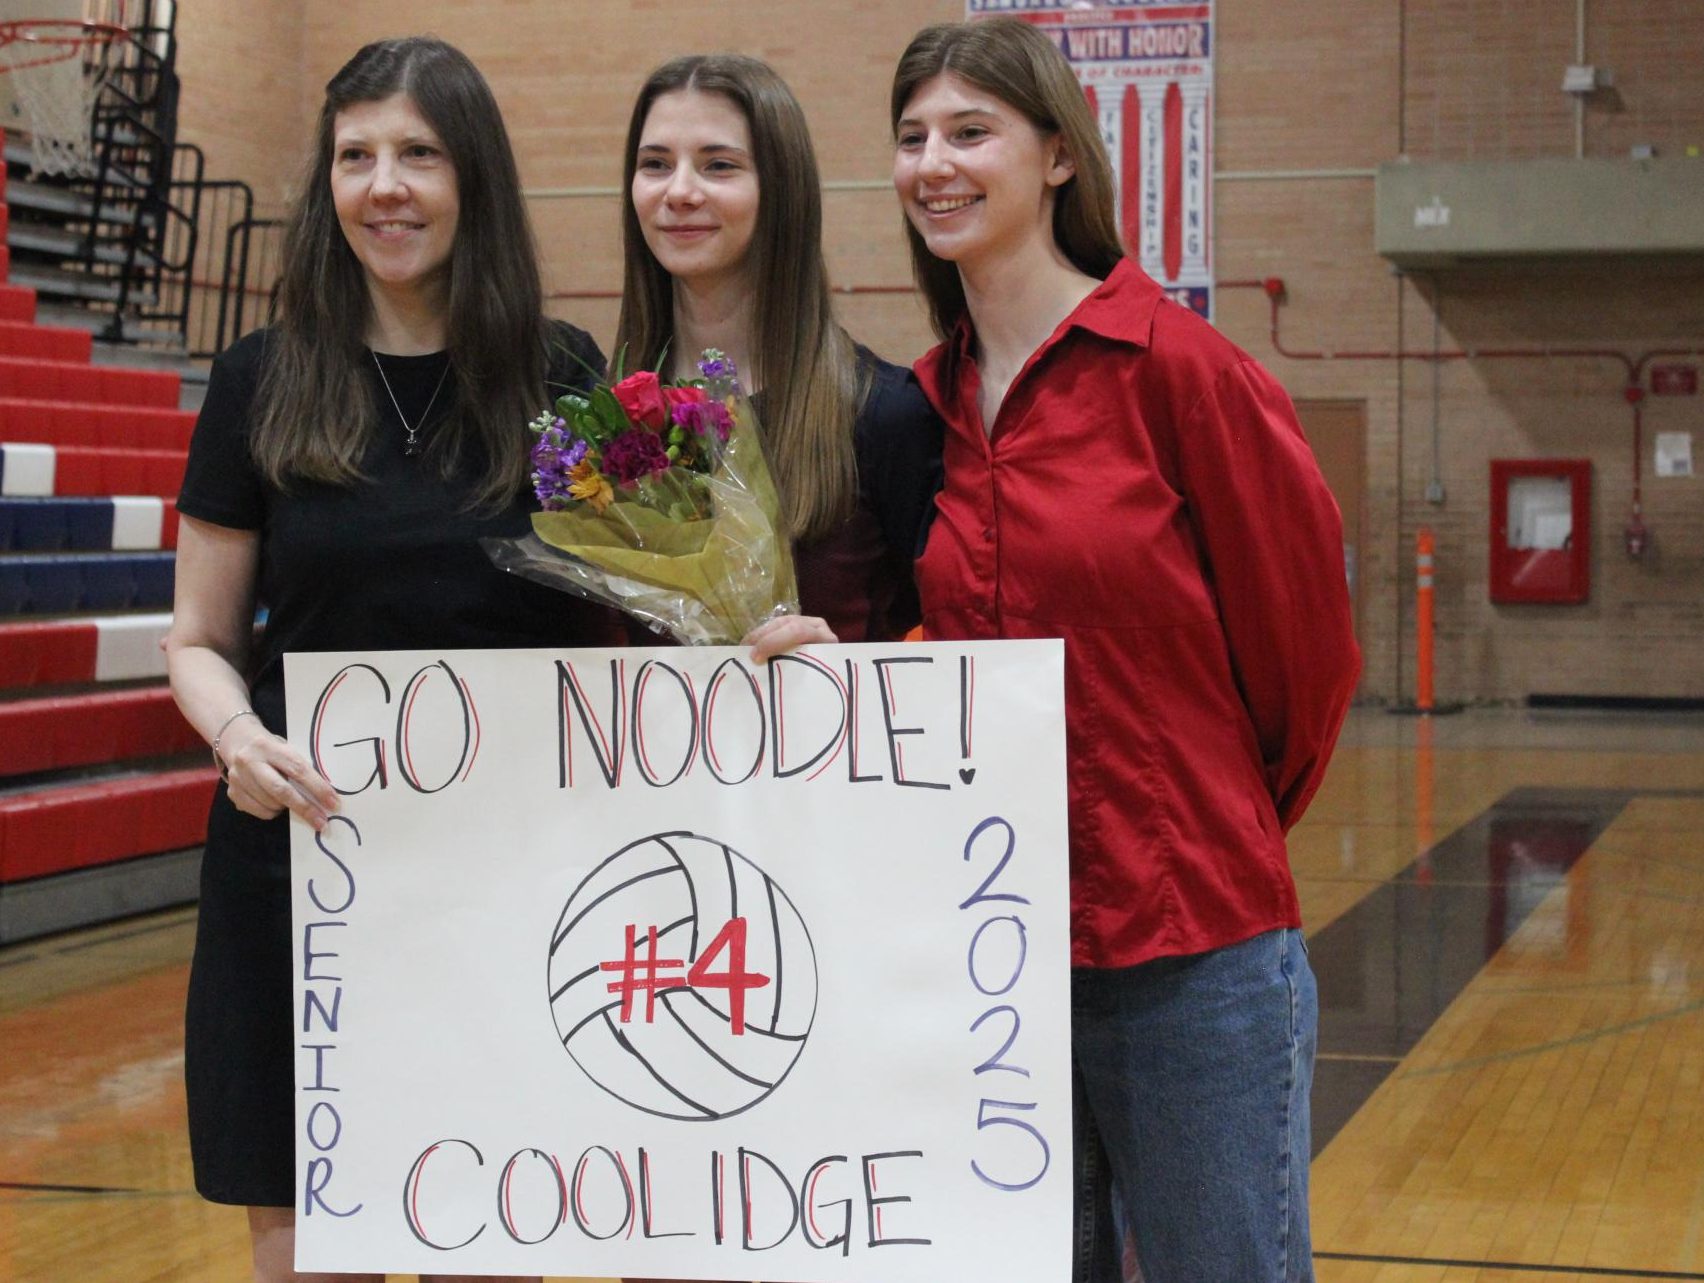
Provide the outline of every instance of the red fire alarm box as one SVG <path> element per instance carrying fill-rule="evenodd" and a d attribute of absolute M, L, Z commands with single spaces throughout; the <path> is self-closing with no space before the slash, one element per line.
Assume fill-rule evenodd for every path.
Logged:
<path fill-rule="evenodd" d="M 1590 505 L 1590 460 L 1491 460 L 1491 519 L 1490 596 L 1494 603 L 1582 603 L 1589 595 Z"/>

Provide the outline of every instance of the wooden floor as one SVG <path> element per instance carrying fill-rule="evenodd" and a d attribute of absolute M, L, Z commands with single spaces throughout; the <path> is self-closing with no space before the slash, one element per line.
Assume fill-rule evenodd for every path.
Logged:
<path fill-rule="evenodd" d="M 1475 712 L 1426 724 L 1370 712 L 1353 718 L 1326 785 L 1291 846 L 1322 995 L 1322 1052 L 1314 1106 L 1323 1146 L 1312 1169 L 1315 1252 L 1320 1283 L 1541 1283 L 1704 1278 L 1704 719 L 1644 719 Z M 204 1204 L 191 1192 L 181 1086 L 180 1018 L 194 916 L 186 909 L 0 951 L 0 1279 L 27 1283 L 226 1283 L 246 1277 L 246 1239 L 240 1214 Z"/>

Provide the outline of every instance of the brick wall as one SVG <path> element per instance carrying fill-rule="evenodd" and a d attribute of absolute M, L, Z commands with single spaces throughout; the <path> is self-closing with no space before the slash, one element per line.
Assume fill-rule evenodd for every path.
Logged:
<path fill-rule="evenodd" d="M 1574 7 L 1555 0 L 1388 0 L 1347 10 L 1329 0 L 1219 0 L 1216 251 L 1220 279 L 1284 277 L 1283 342 L 1293 352 L 1430 347 L 1437 297 L 1443 346 L 1704 347 L 1704 264 L 1574 264 L 1465 272 L 1399 282 L 1372 247 L 1372 165 L 1395 158 L 1510 159 L 1574 154 L 1575 108 L 1558 86 L 1574 53 Z M 1653 553 L 1632 563 L 1621 548 L 1632 483 L 1631 421 L 1616 364 L 1600 361 L 1454 361 L 1437 367 L 1437 451 L 1445 503 L 1425 501 L 1434 453 L 1434 368 L 1413 362 L 1285 359 L 1272 349 L 1262 294 L 1222 290 L 1218 323 L 1303 398 L 1362 401 L 1368 422 L 1363 619 L 1367 698 L 1393 701 L 1413 694 L 1413 535 L 1423 522 L 1438 532 L 1438 686 L 1440 699 L 1515 699 L 1531 692 L 1704 696 L 1704 483 L 1650 477 L 1653 431 L 1693 430 L 1704 462 L 1704 397 L 1647 401 L 1644 494 Z M 438 6 L 429 28 L 467 50 L 492 80 L 515 139 L 553 289 L 574 294 L 617 287 L 618 154 L 631 93 L 652 64 L 682 51 L 733 47 L 769 58 L 795 87 L 811 119 L 825 176 L 830 268 L 840 286 L 904 285 L 910 275 L 886 178 L 885 92 L 894 59 L 917 26 L 958 16 L 955 0 L 875 0 L 860 4 L 639 0 L 618 7 L 549 0 Z M 294 0 L 258 11 L 212 0 L 182 12 L 186 132 L 269 192 L 293 166 L 327 76 L 365 39 L 419 29 L 418 5 Z M 1588 105 L 1583 130 L 1587 155 L 1620 155 L 1646 141 L 1668 156 L 1704 141 L 1704 101 L 1692 63 L 1704 41 L 1704 8 L 1693 0 L 1589 6 L 1586 60 L 1614 68 L 1616 88 Z M 1486 596 L 1488 460 L 1505 456 L 1590 457 L 1594 465 L 1592 600 L 1582 607 L 1492 607 Z M 928 344 L 927 326 L 911 296 L 855 293 L 843 301 L 847 324 L 881 353 L 905 360 Z M 616 313 L 610 301 L 567 297 L 552 305 L 608 341 Z"/>
<path fill-rule="evenodd" d="M 258 216 L 274 216 L 282 210 L 305 154 L 307 128 L 302 124 L 306 99 L 323 82 L 304 77 L 302 7 L 297 3 L 256 5 L 236 0 L 200 0 L 194 5 L 178 6 L 178 68 L 181 84 L 180 137 L 199 145 L 207 155 L 208 176 L 244 179 L 254 188 Z"/>

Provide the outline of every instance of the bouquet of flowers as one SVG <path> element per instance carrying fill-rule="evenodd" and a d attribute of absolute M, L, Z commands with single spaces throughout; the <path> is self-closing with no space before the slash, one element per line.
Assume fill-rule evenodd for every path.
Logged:
<path fill-rule="evenodd" d="M 622 378 L 619 358 L 613 383 L 596 385 L 587 395 L 567 394 L 529 426 L 538 438 L 532 452 L 534 489 L 543 511 L 532 515 L 533 534 L 522 538 L 483 541 L 494 562 L 506 570 L 616 607 L 687 644 L 732 644 L 765 619 L 799 609 L 790 546 L 781 532 L 778 501 L 749 401 L 741 394 L 733 362 L 711 348 L 698 363 L 701 378 L 672 384 L 645 370 Z"/>

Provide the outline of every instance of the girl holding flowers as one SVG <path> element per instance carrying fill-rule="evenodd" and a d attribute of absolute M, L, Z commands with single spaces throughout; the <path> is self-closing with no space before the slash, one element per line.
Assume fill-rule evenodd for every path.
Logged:
<path fill-rule="evenodd" d="M 631 113 L 624 163 L 624 289 L 616 343 L 630 369 L 654 370 L 665 380 L 698 376 L 698 354 L 709 348 L 724 353 L 752 398 L 779 498 L 782 524 L 792 541 L 802 609 L 847 641 L 896 639 L 918 619 L 910 566 L 937 478 L 941 427 L 910 373 L 857 346 L 834 318 L 821 242 L 821 182 L 802 108 L 781 78 L 757 58 L 719 53 L 678 58 L 655 69 L 642 86 Z"/>
<path fill-rule="evenodd" d="M 1250 358 L 1165 292 L 1125 256 L 1117 235 L 1110 168 L 1090 108 L 1064 56 L 1035 28 L 1011 18 L 924 29 L 902 55 L 891 90 L 894 172 L 918 281 L 942 341 L 916 365 L 923 390 L 945 419 L 944 486 L 917 573 L 927 636 L 960 639 L 1061 637 L 1065 642 L 1071 872 L 1077 1283 L 1115 1283 L 1123 1277 L 1112 1209 L 1115 1194 L 1147 1283 L 1312 1280 L 1308 1210 L 1309 1100 L 1318 1011 L 1284 839 L 1318 787 L 1358 675 L 1337 512 L 1282 388 Z M 807 621 L 777 620 L 760 631 L 759 653 L 820 636 Z"/>
<path fill-rule="evenodd" d="M 620 645 L 624 634 L 614 614 L 496 569 L 477 541 L 528 529 L 528 417 L 549 385 L 578 387 L 603 358 L 584 332 L 545 319 L 531 233 L 505 128 L 488 85 L 466 56 L 437 40 L 411 37 L 364 46 L 328 83 L 313 153 L 286 235 L 277 325 L 239 341 L 215 362 L 183 482 L 174 623 L 167 641 L 171 687 L 186 717 L 210 742 L 224 779 L 210 812 L 187 1010 L 185 1071 L 196 1187 L 208 1200 L 247 1206 L 256 1280 L 368 1278 L 294 1272 L 295 1138 L 288 810 L 320 831 L 339 807 L 336 792 L 284 738 L 283 654 L 288 651 Z M 256 601 L 270 609 L 263 634 L 252 641 Z"/>
<path fill-rule="evenodd" d="M 752 57 L 721 54 L 681 57 L 656 68 L 641 88 L 631 115 L 625 155 L 624 291 L 616 344 L 630 367 L 656 370 L 666 378 L 692 377 L 698 353 L 709 348 L 724 352 L 751 393 L 793 549 L 803 616 L 787 617 L 812 631 L 850 641 L 896 639 L 918 619 L 910 566 L 938 479 L 941 426 L 910 373 L 857 346 L 833 316 L 821 238 L 821 181 L 803 111 L 788 87 L 768 65 Z"/>

